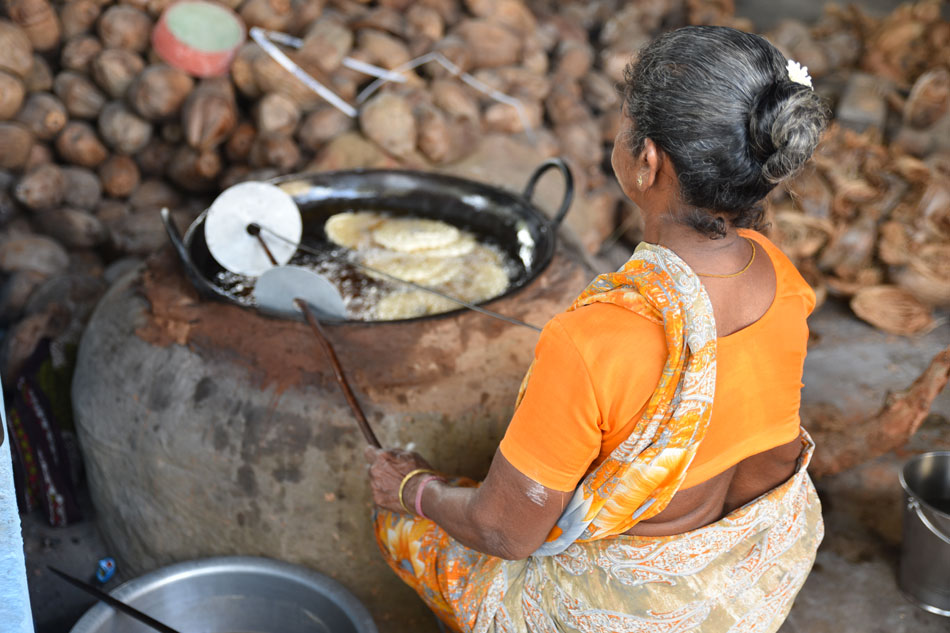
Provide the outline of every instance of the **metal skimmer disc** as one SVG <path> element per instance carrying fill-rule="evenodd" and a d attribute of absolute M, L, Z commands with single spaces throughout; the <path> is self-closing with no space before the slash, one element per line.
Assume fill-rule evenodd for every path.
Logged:
<path fill-rule="evenodd" d="M 294 305 L 294 300 L 300 298 L 310 305 L 319 317 L 343 320 L 347 319 L 347 312 L 342 298 L 337 288 L 325 277 L 309 269 L 297 266 L 271 267 L 257 279 L 253 294 L 258 306 L 266 310 L 283 315 L 296 316 L 300 314 L 300 310 Z"/>
<path fill-rule="evenodd" d="M 286 264 L 296 251 L 302 235 L 302 221 L 299 209 L 291 196 L 276 186 L 260 182 L 246 182 L 230 187 L 218 196 L 209 209 L 204 224 L 205 240 L 210 253 L 219 264 L 229 271 L 251 276 L 258 276 L 273 266 L 258 238 L 247 232 L 248 225 L 255 223 L 262 227 L 260 234 L 279 265 Z M 286 238 L 289 242 L 277 238 L 271 232 Z"/>

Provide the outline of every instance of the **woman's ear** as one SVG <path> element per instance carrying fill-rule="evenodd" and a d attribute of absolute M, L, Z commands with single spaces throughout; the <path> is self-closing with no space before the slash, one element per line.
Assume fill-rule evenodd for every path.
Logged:
<path fill-rule="evenodd" d="M 662 158 L 661 151 L 651 139 L 647 138 L 644 142 L 644 146 L 637 161 L 637 184 L 641 191 L 643 191 L 653 186 L 656 180 L 660 170 Z"/>

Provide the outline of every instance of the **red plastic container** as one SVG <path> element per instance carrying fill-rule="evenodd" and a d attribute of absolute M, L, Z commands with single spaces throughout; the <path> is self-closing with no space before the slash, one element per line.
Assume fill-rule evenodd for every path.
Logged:
<path fill-rule="evenodd" d="M 232 10 L 221 4 L 204 0 L 182 0 L 166 8 L 152 32 L 152 44 L 157 54 L 163 61 L 196 77 L 208 77 L 221 75 L 227 72 L 236 53 L 246 38 L 246 27 L 240 17 Z"/>

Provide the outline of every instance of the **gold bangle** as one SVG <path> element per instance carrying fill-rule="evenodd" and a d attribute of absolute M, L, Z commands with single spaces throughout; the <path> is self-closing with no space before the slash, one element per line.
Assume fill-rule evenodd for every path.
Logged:
<path fill-rule="evenodd" d="M 398 491 L 398 499 L 401 506 L 407 514 L 414 514 L 406 505 L 403 498 L 404 489 L 411 478 L 419 474 L 428 473 L 433 474 L 437 474 L 434 470 L 421 468 L 423 469 L 416 469 L 410 472 L 403 478 Z"/>

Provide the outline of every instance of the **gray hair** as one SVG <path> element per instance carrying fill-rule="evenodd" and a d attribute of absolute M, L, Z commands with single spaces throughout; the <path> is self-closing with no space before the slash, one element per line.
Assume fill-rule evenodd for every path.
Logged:
<path fill-rule="evenodd" d="M 624 105 L 634 124 L 628 148 L 637 155 L 648 137 L 669 156 L 677 174 L 682 200 L 693 208 L 682 221 L 713 238 L 723 237 L 726 229 L 724 221 L 711 213 L 726 214 L 732 226 L 759 228 L 763 213 L 760 202 L 775 185 L 798 172 L 815 150 L 830 115 L 822 99 L 810 88 L 789 80 L 785 57 L 764 38 L 726 27 L 694 26 L 668 32 L 647 45 L 625 70 Z"/>

